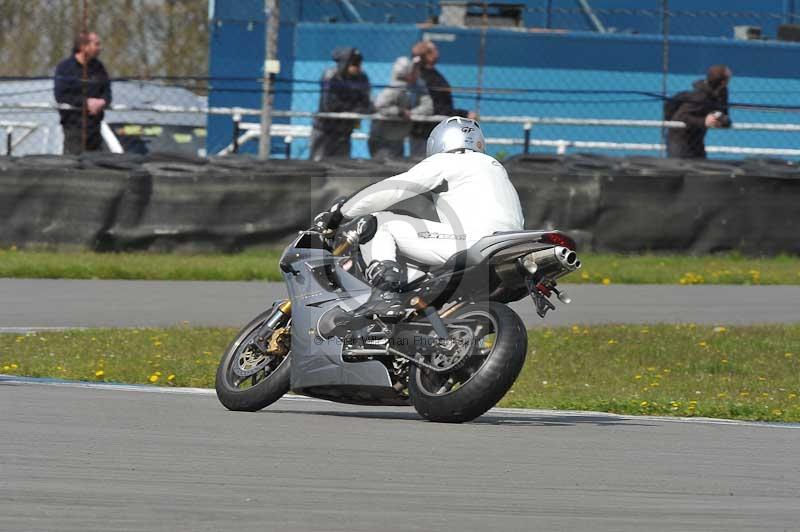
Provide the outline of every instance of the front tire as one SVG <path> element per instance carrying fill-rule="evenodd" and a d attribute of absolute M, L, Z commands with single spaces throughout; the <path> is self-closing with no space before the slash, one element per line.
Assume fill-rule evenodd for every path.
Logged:
<path fill-rule="evenodd" d="M 467 363 L 451 372 L 444 374 L 436 373 L 428 369 L 412 366 L 409 377 L 409 392 L 414 407 L 420 415 L 431 421 L 454 423 L 466 422 L 475 419 L 497 404 L 512 386 L 524 365 L 527 349 L 527 332 L 519 316 L 507 306 L 499 303 L 480 303 L 465 306 L 454 313 L 450 318 L 473 321 L 475 325 L 471 327 L 475 335 Z"/>
<path fill-rule="evenodd" d="M 290 376 L 291 352 L 286 353 L 281 356 L 264 353 L 246 351 L 259 328 L 272 314 L 273 310 L 268 310 L 258 316 L 241 330 L 223 354 L 217 370 L 215 386 L 218 399 L 228 410 L 253 412 L 263 409 L 281 398 L 290 388 Z M 290 324 L 286 324 L 282 326 L 283 334 L 290 334 Z M 276 328 L 275 334 L 281 329 Z"/>

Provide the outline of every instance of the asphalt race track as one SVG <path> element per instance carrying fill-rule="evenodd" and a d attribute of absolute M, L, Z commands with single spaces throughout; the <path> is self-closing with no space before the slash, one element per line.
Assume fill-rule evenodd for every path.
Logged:
<path fill-rule="evenodd" d="M 800 425 L 725 424 L 616 416 L 606 414 L 529 411 L 492 411 L 469 425 L 442 425 L 421 421 L 410 408 L 351 407 L 304 399 L 285 399 L 256 414 L 226 412 L 209 393 L 149 393 L 0 382 L 0 530 L 120 531 L 133 530 L 387 531 L 432 530 L 475 531 L 579 530 L 604 531 L 674 530 L 678 531 L 797 530 L 800 525 Z"/>
<path fill-rule="evenodd" d="M 192 325 L 213 325 L 242 326 L 276 300 L 285 297 L 285 287 L 278 283 L 247 282 L 25 280 L 0 279 L 0 332 L 55 327 L 119 327 L 166 326 L 187 322 Z M 536 314 L 531 300 L 526 299 L 512 305 L 528 326 L 582 323 L 632 323 L 687 322 L 712 324 L 783 323 L 800 322 L 800 286 L 733 286 L 611 285 L 565 285 L 574 302 L 568 306 L 555 301 L 557 308 L 543 322 Z"/>
<path fill-rule="evenodd" d="M 411 408 L 355 407 L 296 397 L 287 398 L 256 414 L 226 412 L 211 391 L 141 387 L 54 384 L 0 375 L 0 531 L 252 530 L 311 531 L 507 530 L 680 531 L 800 530 L 800 425 L 787 425 L 619 416 L 607 414 L 548 411 L 493 410 L 468 425 L 443 425 L 422 421 Z M 267 283 L 227 283 L 4 280 L 0 280 L 0 332 L 66 327 L 163 326 L 179 323 L 240 326 L 283 292 L 282 285 Z M 546 324 L 678 321 L 704 323 L 800 322 L 800 287 L 580 286 L 569 288 L 575 302 L 549 315 Z M 527 300 L 515 306 L 529 325 L 541 323 Z"/>

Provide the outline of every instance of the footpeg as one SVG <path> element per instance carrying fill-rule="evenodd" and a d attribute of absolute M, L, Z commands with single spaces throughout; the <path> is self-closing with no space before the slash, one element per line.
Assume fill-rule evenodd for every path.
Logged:
<path fill-rule="evenodd" d="M 559 290 L 554 287 L 552 290 L 560 301 L 565 304 L 570 304 L 573 300 L 570 298 L 565 290 Z"/>

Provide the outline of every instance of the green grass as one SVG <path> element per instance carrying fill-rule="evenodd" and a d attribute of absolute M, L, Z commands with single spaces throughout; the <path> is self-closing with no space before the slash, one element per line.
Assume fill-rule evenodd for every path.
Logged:
<path fill-rule="evenodd" d="M 800 324 L 786 325 L 726 327 L 697 326 L 691 325 L 652 325 L 574 326 L 570 328 L 537 329 L 529 332 L 529 353 L 526 365 L 518 381 L 502 401 L 501 406 L 590 410 L 621 413 L 716 417 L 753 420 L 800 421 Z"/>
<path fill-rule="evenodd" d="M 800 324 L 787 326 L 711 327 L 687 325 L 609 326 L 536 329 L 530 332 L 528 361 L 518 381 L 499 405 L 509 407 L 573 409 L 635 414 L 720 417 L 738 419 L 800 422 Z M 40 377 L 178 386 L 212 387 L 216 366 L 222 351 L 235 334 L 235 329 L 178 327 L 167 329 L 128 329 L 80 330 L 19 335 L 0 333 L 0 373 Z"/>
<path fill-rule="evenodd" d="M 569 282 L 580 283 L 625 284 L 724 284 L 747 285 L 800 285 L 800 256 L 785 256 L 755 258 L 732 254 L 698 256 L 666 255 L 649 254 L 628 256 L 616 254 L 581 254 L 583 268 L 576 273 L 566 278 Z"/>
<path fill-rule="evenodd" d="M 21 278 L 105 279 L 154 280 L 199 280 L 244 281 L 258 280 L 279 281 L 283 280 L 277 265 L 282 250 L 263 250 L 234 254 L 99 253 L 87 252 L 19 251 L 12 249 L 0 250 L 0 277 Z"/>
<path fill-rule="evenodd" d="M 277 265 L 280 249 L 252 251 L 237 254 L 198 254 L 116 253 L 22 251 L 13 248 L 0 251 L 0 277 L 31 278 L 188 280 L 258 280 L 281 281 L 281 276 Z M 769 258 L 754 258 L 735 255 L 692 256 L 646 255 L 629 256 L 587 253 L 581 255 L 584 266 L 579 272 L 570 275 L 563 280 L 570 283 L 636 284 L 769 284 L 800 285 L 800 257 L 784 256 Z"/>

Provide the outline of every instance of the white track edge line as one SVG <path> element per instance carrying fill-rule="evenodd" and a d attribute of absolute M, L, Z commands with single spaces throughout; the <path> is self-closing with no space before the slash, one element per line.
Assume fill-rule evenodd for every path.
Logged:
<path fill-rule="evenodd" d="M 558 410 L 508 408 L 493 408 L 488 413 L 497 414 L 530 416 L 593 417 L 605 417 L 623 420 L 645 420 L 675 423 L 691 423 L 769 428 L 800 429 L 800 423 L 785 423 L 765 422 L 699 417 L 636 416 L 594 411 Z M 0 374 L 0 384 L 35 385 L 121 391 L 183 395 L 215 395 L 215 389 L 179 387 L 172 388 L 156 386 L 72 381 L 61 381 Z M 283 396 L 280 400 L 320 403 L 333 403 L 326 400 L 300 395 L 287 395 Z"/>

